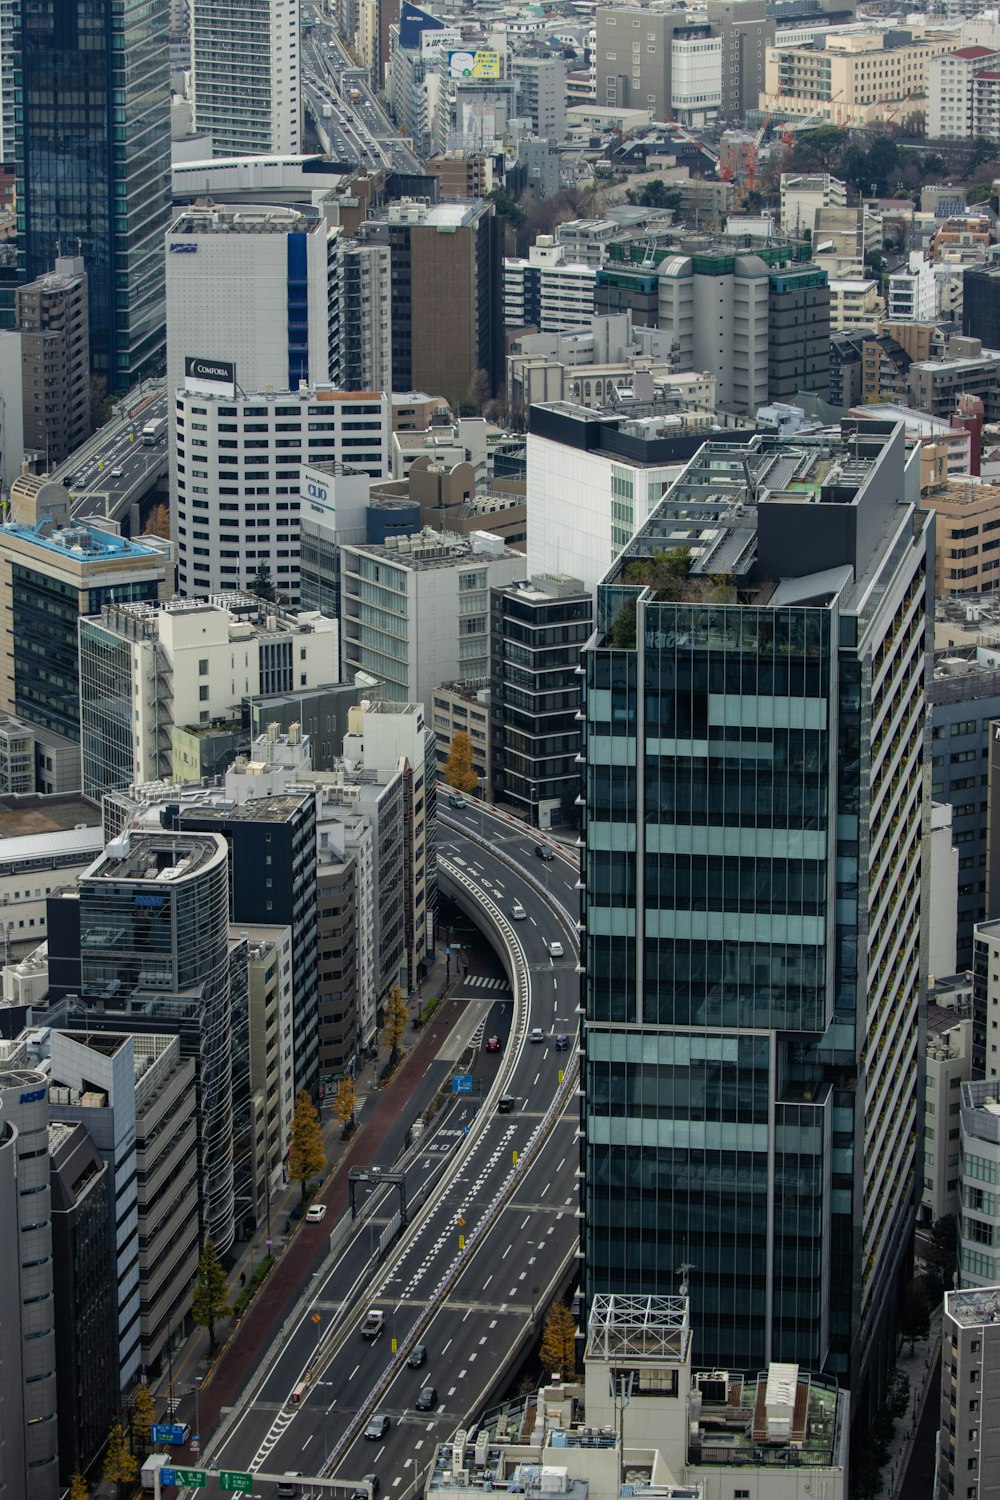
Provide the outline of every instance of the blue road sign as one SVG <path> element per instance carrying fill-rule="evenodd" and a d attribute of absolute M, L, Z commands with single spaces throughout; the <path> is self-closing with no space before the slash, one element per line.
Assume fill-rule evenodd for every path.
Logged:
<path fill-rule="evenodd" d="M 173 1445 L 183 1445 L 185 1441 L 185 1430 L 183 1424 L 152 1424 L 151 1429 L 151 1442 Z"/>
<path fill-rule="evenodd" d="M 452 1076 L 452 1090 L 456 1093 L 472 1093 L 473 1089 L 473 1080 L 471 1075 L 462 1075 L 456 1074 Z"/>

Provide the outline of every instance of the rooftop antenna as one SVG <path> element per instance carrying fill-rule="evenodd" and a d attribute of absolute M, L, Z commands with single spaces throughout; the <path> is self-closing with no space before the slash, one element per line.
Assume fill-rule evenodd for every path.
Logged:
<path fill-rule="evenodd" d="M 695 1268 L 694 1264 L 684 1261 L 676 1269 L 676 1273 L 681 1279 L 678 1291 L 678 1296 L 687 1297 L 689 1294 L 689 1286 L 688 1275 L 689 1271 Z"/>

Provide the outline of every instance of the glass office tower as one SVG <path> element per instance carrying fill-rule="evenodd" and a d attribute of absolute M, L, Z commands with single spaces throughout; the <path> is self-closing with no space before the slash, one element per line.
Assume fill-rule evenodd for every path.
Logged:
<path fill-rule="evenodd" d="M 879 1389 L 892 1348 L 891 1320 L 915 1206 L 922 990 L 921 866 L 925 807 L 925 684 L 932 581 L 932 519 L 916 509 L 917 470 L 900 425 L 846 425 L 842 440 L 707 442 L 598 587 L 597 631 L 585 651 L 587 763 L 583 937 L 585 1017 L 585 1258 L 588 1293 L 667 1294 L 688 1281 L 698 1365 L 751 1371 L 778 1359 L 833 1373 L 856 1392 Z"/>
<path fill-rule="evenodd" d="M 19 259 L 24 281 L 51 270 L 57 255 L 82 254 L 89 278 L 91 362 L 111 391 L 125 390 L 144 374 L 163 366 L 165 345 L 164 236 L 169 223 L 170 110 L 167 0 L 16 0 L 14 23 L 15 140 Z"/>
<path fill-rule="evenodd" d="M 229 852 L 221 835 L 136 830 L 119 835 L 79 879 L 80 991 L 84 1004 L 107 1014 L 119 1011 L 155 1017 L 165 1031 L 181 1035 L 183 1054 L 197 1057 L 199 1200 L 202 1238 L 211 1238 L 221 1256 L 233 1244 L 235 1223 L 232 1094 L 232 1016 L 229 957 Z"/>

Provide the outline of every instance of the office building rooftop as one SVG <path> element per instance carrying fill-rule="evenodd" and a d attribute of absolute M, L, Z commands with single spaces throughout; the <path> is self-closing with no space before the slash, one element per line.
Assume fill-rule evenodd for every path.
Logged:
<path fill-rule="evenodd" d="M 171 235 L 219 234 L 233 233 L 276 234 L 286 235 L 292 232 L 308 232 L 326 227 L 321 221 L 308 218 L 297 209 L 278 206 L 250 206 L 244 205 L 222 206 L 214 204 L 210 206 L 185 208 L 175 218 L 167 232 Z"/>
<path fill-rule="evenodd" d="M 211 834 L 176 834 L 164 831 L 143 830 L 138 836 L 128 831 L 114 838 L 86 873 L 88 879 L 99 878 L 120 881 L 142 881 L 166 886 L 206 868 L 215 861 L 228 858 L 225 842 L 218 836 Z"/>
<path fill-rule="evenodd" d="M 20 539 L 68 558 L 84 561 L 116 560 L 132 557 L 163 561 L 159 551 L 140 541 L 134 541 L 119 534 L 79 522 L 57 525 L 46 518 L 34 526 L 24 526 L 14 522 L 6 522 L 2 528 L 2 535 Z"/>
<path fill-rule="evenodd" d="M 945 1293 L 945 1313 L 962 1327 L 983 1327 L 1000 1323 L 1000 1287 L 981 1288 L 949 1291 Z"/>
<path fill-rule="evenodd" d="M 845 589 L 858 600 L 872 585 L 865 571 L 879 561 L 877 539 L 889 524 L 897 505 L 905 499 L 903 430 L 901 424 L 846 421 L 840 434 L 819 434 L 790 442 L 759 435 L 737 445 L 713 439 L 705 442 L 616 561 L 605 582 L 650 587 L 657 598 L 656 570 L 643 570 L 660 553 L 682 548 L 688 552 L 687 578 L 675 597 L 771 605 L 820 603 Z M 898 444 L 897 463 L 888 463 L 888 452 Z M 872 483 L 877 470 L 882 482 Z"/>

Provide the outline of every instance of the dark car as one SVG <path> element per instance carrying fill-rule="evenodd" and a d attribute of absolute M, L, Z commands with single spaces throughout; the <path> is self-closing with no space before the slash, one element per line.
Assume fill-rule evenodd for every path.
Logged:
<path fill-rule="evenodd" d="M 569 1037 L 565 1034 L 557 1034 L 554 1045 L 556 1051 L 566 1051 L 569 1047 Z"/>
<path fill-rule="evenodd" d="M 486 1042 L 485 1050 L 488 1052 L 500 1052 L 502 1048 L 501 1038 L 497 1035 L 491 1035 Z"/>
<path fill-rule="evenodd" d="M 552 850 L 546 845 L 542 844 L 538 844 L 533 847 L 535 855 L 544 860 L 549 861 L 553 860 L 555 856 Z"/>
<path fill-rule="evenodd" d="M 415 1409 L 419 1411 L 431 1411 L 438 1405 L 438 1394 L 436 1388 L 432 1386 L 426 1386 L 420 1392 L 415 1403 Z"/>
<path fill-rule="evenodd" d="M 497 1109 L 499 1113 L 505 1114 L 514 1112 L 515 1106 L 517 1102 L 515 1096 L 506 1095 L 502 1095 L 498 1101 Z"/>
<path fill-rule="evenodd" d="M 425 1344 L 415 1344 L 408 1357 L 407 1365 L 412 1368 L 420 1368 L 425 1364 L 427 1357 L 427 1349 Z"/>
<path fill-rule="evenodd" d="M 382 1413 L 376 1413 L 369 1421 L 364 1431 L 364 1439 L 380 1441 L 389 1430 L 391 1425 L 389 1415 Z"/>
<path fill-rule="evenodd" d="M 380 1489 L 380 1482 L 377 1475 L 373 1473 L 363 1475 L 363 1482 L 370 1487 L 370 1492 L 371 1500 L 375 1500 L 379 1493 Z M 351 1500 L 369 1500 L 369 1496 L 365 1489 L 359 1488 L 353 1491 Z"/>

